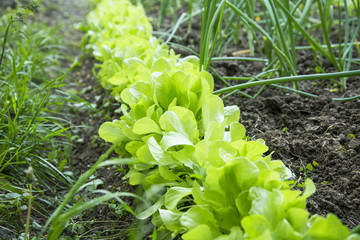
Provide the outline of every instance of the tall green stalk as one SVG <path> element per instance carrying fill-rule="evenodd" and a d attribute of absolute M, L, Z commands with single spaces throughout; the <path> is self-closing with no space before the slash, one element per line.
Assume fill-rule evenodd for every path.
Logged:
<path fill-rule="evenodd" d="M 223 14 L 224 9 L 226 0 L 222 0 L 218 5 L 218 1 L 205 0 L 204 6 L 202 14 L 201 38 L 200 47 L 200 69 L 204 70 L 208 70 L 210 65 L 211 60 L 215 47 L 219 31 L 220 31 Z"/>
<path fill-rule="evenodd" d="M 326 14 L 322 0 L 317 0 L 318 6 L 321 22 L 322 30 L 324 35 L 324 39 L 327 46 L 328 52 L 330 56 L 331 59 L 333 59 L 333 63 L 338 71 L 343 71 L 342 67 L 341 67 L 335 59 L 335 55 L 331 46 L 330 38 L 329 33 L 329 26 L 327 25 L 328 19 L 326 16 Z"/>
<path fill-rule="evenodd" d="M 6 44 L 8 38 L 9 32 L 11 26 L 16 20 L 11 19 L 10 22 L 9 22 L 4 35 L 4 39 L 2 45 L 2 50 L 0 60 L 0 70 L 1 68 L 1 67 L 3 60 L 5 52 Z"/>
<path fill-rule="evenodd" d="M 169 1 L 170 0 L 161 0 L 160 3 L 159 18 L 158 23 L 158 27 L 160 28 L 165 18 L 167 9 L 168 9 Z"/>
<path fill-rule="evenodd" d="M 250 0 L 245 0 L 246 4 L 247 12 L 249 16 L 251 19 L 255 19 L 255 5 L 256 1 Z M 248 34 L 248 40 L 249 44 L 250 54 L 251 55 L 253 56 L 255 52 L 254 45 L 254 36 L 256 35 L 249 31 L 250 34 Z"/>

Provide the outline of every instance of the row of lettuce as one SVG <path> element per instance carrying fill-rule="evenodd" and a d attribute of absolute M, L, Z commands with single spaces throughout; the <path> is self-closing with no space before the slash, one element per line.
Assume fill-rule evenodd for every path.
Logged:
<path fill-rule="evenodd" d="M 116 151 L 123 157 L 130 157 L 134 160 L 129 166 L 127 176 L 131 185 L 139 185 L 143 188 L 145 197 L 153 202 L 153 206 L 138 214 L 137 218 L 144 219 L 151 216 L 158 236 L 180 236 L 184 240 L 197 239 L 295 239 L 360 239 L 359 235 L 351 234 L 335 215 L 329 214 L 326 218 L 315 215 L 310 217 L 306 209 L 306 199 L 315 192 L 315 185 L 310 179 L 306 179 L 304 192 L 293 190 L 289 180 L 293 174 L 285 167 L 282 161 L 272 160 L 270 155 L 263 156 L 269 150 L 262 140 L 252 141 L 247 140 L 244 127 L 239 123 L 240 111 L 237 106 L 224 106 L 222 99 L 212 94 L 214 86 L 213 78 L 208 72 L 199 70 L 199 59 L 193 56 L 181 58 L 165 45 L 151 35 L 152 27 L 141 5 L 134 6 L 127 0 L 101 0 L 88 16 L 88 46 L 96 58 L 102 62 L 98 77 L 104 87 L 111 90 L 114 97 L 121 102 L 122 117 L 112 122 L 105 122 L 99 129 L 100 136 L 105 140 L 117 145 Z"/>

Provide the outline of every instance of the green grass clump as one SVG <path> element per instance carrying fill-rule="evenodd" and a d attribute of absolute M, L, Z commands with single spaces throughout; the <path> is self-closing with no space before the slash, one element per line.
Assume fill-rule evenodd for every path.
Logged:
<path fill-rule="evenodd" d="M 64 71 L 61 65 L 65 58 L 62 53 L 63 49 L 60 44 L 61 39 L 56 31 L 37 21 L 26 21 L 26 16 L 35 12 L 35 5 L 27 5 L 3 15 L 0 19 L 0 41 L 1 45 L 0 82 L 0 224 L 4 233 L 13 236 L 24 234 L 25 213 L 30 198 L 26 171 L 29 167 L 33 168 L 35 180 L 33 184 L 33 212 L 37 217 L 33 218 L 32 225 L 36 224 L 36 218 L 47 216 L 50 209 L 54 208 L 54 202 L 55 190 L 69 186 L 72 182 L 71 177 L 64 173 L 65 166 L 69 161 L 71 150 L 69 127 L 69 122 L 60 115 L 60 110 L 66 98 L 60 96 L 55 90 L 62 86 L 63 79 L 69 71 Z"/>

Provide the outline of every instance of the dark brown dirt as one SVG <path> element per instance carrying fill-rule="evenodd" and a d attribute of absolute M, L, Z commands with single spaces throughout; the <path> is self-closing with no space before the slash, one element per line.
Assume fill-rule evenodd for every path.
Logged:
<path fill-rule="evenodd" d="M 94 105 L 94 109 L 85 108 L 75 109 L 75 115 L 72 119 L 74 126 L 85 126 L 74 133 L 79 135 L 79 140 L 76 144 L 72 158 L 72 166 L 76 175 L 79 176 L 90 168 L 98 160 L 100 156 L 106 152 L 110 145 L 104 143 L 104 141 L 98 137 L 98 130 L 101 124 L 108 120 L 118 118 L 119 116 L 114 115 L 114 111 L 119 107 L 119 103 L 114 102 L 109 93 L 103 89 L 91 73 L 91 70 L 96 62 L 88 55 L 83 61 L 80 67 L 71 74 L 74 80 L 78 81 L 73 87 L 81 93 L 79 97 Z M 126 231 L 132 224 L 134 218 L 115 201 L 102 204 L 95 208 L 84 212 L 72 220 L 78 221 L 81 228 L 76 231 L 76 233 L 67 231 L 68 235 L 75 235 L 86 231 L 88 237 L 95 237 L 100 238 L 105 236 L 110 239 L 126 239 Z M 125 171 L 116 166 L 101 168 L 96 171 L 94 175 L 97 179 L 101 179 L 103 183 L 99 188 L 112 192 L 133 192 L 133 190 L 126 180 L 123 179 Z M 81 194 L 88 194 L 88 200 L 97 196 L 89 192 L 85 191 Z M 132 199 L 127 197 L 121 199 L 131 206 Z M 119 157 L 113 154 L 109 157 Z M 89 89 L 84 91 L 80 89 Z"/>
<path fill-rule="evenodd" d="M 246 127 L 248 136 L 264 139 L 269 149 L 269 153 L 274 151 L 272 159 L 280 159 L 294 172 L 296 179 L 301 178 L 300 183 L 308 176 L 315 182 L 318 191 L 309 199 L 308 210 L 313 214 L 325 215 L 329 212 L 335 213 L 343 222 L 351 228 L 359 224 L 360 218 L 360 143 L 359 139 L 360 133 L 360 117 L 359 102 L 355 101 L 344 103 L 333 102 L 328 96 L 321 95 L 318 99 L 310 99 L 291 94 L 287 96 L 279 92 L 271 92 L 271 96 L 266 97 L 262 96 L 256 99 L 232 98 L 228 100 L 226 104 L 237 104 L 242 111 L 241 122 Z M 306 165 L 313 165 L 313 171 L 307 170 Z M 355 135 L 353 139 L 351 134 Z"/>

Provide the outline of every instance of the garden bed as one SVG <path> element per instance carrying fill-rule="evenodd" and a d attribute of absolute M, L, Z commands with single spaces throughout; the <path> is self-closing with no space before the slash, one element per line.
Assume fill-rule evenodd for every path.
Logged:
<path fill-rule="evenodd" d="M 257 99 L 249 99 L 240 95 L 233 95 L 224 101 L 226 105 L 238 105 L 241 111 L 241 122 L 247 130 L 247 135 L 254 139 L 261 138 L 265 140 L 270 152 L 273 152 L 273 159 L 280 159 L 294 172 L 295 178 L 302 182 L 308 177 L 314 180 L 317 190 L 315 194 L 309 198 L 308 207 L 310 213 L 324 216 L 330 212 L 334 213 L 351 229 L 360 223 L 360 157 L 360 100 L 345 102 L 334 102 L 330 98 L 341 97 L 342 93 L 339 89 L 333 87 L 332 82 L 324 80 L 301 83 L 300 88 L 320 96 L 316 99 L 297 95 L 269 86 Z M 237 62 L 217 62 L 212 65 L 220 75 L 233 76 L 253 76 L 259 73 L 265 64 L 239 61 Z M 87 169 L 87 161 L 91 164 L 101 152 L 94 153 L 94 146 L 89 146 L 91 141 L 87 141 L 78 149 L 74 159 L 82 159 L 77 167 Z M 302 50 L 297 57 L 299 74 L 315 74 L 313 63 L 313 52 Z M 191 34 L 179 43 L 195 49 L 199 47 L 200 26 L 198 21 L 194 21 Z M 353 77 L 348 80 L 348 88 L 345 93 L 349 96 L 359 94 L 360 84 L 360 77 Z M 96 134 L 101 120 L 96 124 L 88 124 L 91 128 L 87 137 L 91 139 Z M 333 66 L 325 61 L 324 68 L 330 72 L 334 70 Z M 113 186 L 119 185 L 119 179 L 113 182 L 108 178 L 106 184 Z M 225 86 L 214 76 L 217 90 Z M 185 56 L 189 54 L 186 50 L 175 48 L 175 50 Z M 91 74 L 90 65 L 83 68 L 85 75 Z M 182 27 L 177 34 L 181 36 L 186 31 L 186 27 Z M 171 27 L 171 20 L 165 19 L 165 26 Z M 246 91 L 253 94 L 258 90 L 250 89 Z M 239 45 L 239 49 L 247 47 Z M 148 13 L 154 16 L 154 12 Z M 125 187 L 129 183 L 125 182 Z M 89 95 L 93 94 L 90 90 Z"/>
<path fill-rule="evenodd" d="M 298 95 L 269 86 L 255 99 L 249 99 L 239 94 L 232 95 L 224 100 L 225 106 L 236 105 L 240 108 L 241 122 L 247 131 L 247 135 L 252 139 L 264 139 L 269 149 L 268 154 L 272 152 L 272 159 L 279 159 L 294 173 L 293 180 L 298 180 L 301 185 L 308 176 L 314 181 L 318 191 L 308 199 L 307 209 L 310 213 L 325 216 L 330 212 L 338 216 L 350 229 L 360 224 L 360 99 L 344 102 L 336 102 L 331 99 L 344 96 L 342 91 L 327 80 L 300 82 L 300 89 L 319 96 L 315 99 Z M 77 135 L 76 146 L 71 162 L 75 175 L 79 176 L 90 168 L 106 150 L 110 146 L 98 138 L 98 129 L 103 122 L 118 119 L 121 115 L 115 111 L 120 105 L 112 99 L 108 91 L 103 90 L 93 75 L 92 67 L 98 63 L 89 55 L 84 55 L 76 48 L 81 42 L 82 33 L 73 29 L 68 31 L 67 25 L 83 22 L 88 6 L 88 1 L 62 1 L 52 0 L 53 8 L 45 17 L 49 24 L 60 25 L 66 37 L 66 46 L 73 58 L 82 56 L 81 66 L 73 70 L 68 80 L 68 89 L 75 89 L 79 96 L 90 103 L 92 107 L 64 110 L 72 114 L 71 121 L 74 127 L 71 134 Z M 117 208 L 110 204 L 105 204 L 86 212 L 74 220 L 82 223 L 66 231 L 66 235 L 73 236 L 89 231 L 87 236 L 95 236 L 96 231 L 104 233 L 103 236 L 114 236 L 126 238 L 126 230 L 131 226 L 133 218 L 122 209 Z M 265 64 L 242 61 L 230 62 L 222 61 L 211 64 L 220 75 L 233 76 L 254 76 L 261 72 Z M 97 171 L 95 175 L 103 181 L 101 188 L 114 192 L 119 191 L 135 191 L 124 178 L 124 173 L 115 167 L 107 167 Z M 299 74 L 314 74 L 313 57 L 312 51 L 301 50 L 297 56 Z M 199 21 L 194 21 L 191 34 L 177 42 L 198 51 L 200 31 Z M 360 76 L 348 78 L 346 96 L 360 95 Z M 237 50 L 246 49 L 246 40 L 243 45 L 232 46 L 225 54 L 230 55 Z M 215 89 L 220 89 L 225 86 L 212 71 L 215 81 Z M 324 60 L 323 68 L 330 72 L 334 71 L 334 67 Z M 185 56 L 190 53 L 185 50 L 175 47 L 175 51 Z M 249 94 L 256 94 L 258 87 L 243 90 Z M 177 34 L 181 36 L 185 35 L 187 26 L 182 26 Z M 165 20 L 165 28 L 173 25 L 170 18 Z M 46 219 L 38 218 L 38 222 L 43 225 Z M 149 15 L 154 16 L 154 10 L 150 10 Z M 131 204 L 130 198 L 126 198 L 126 202 Z M 355 58 L 359 54 L 354 50 Z"/>

